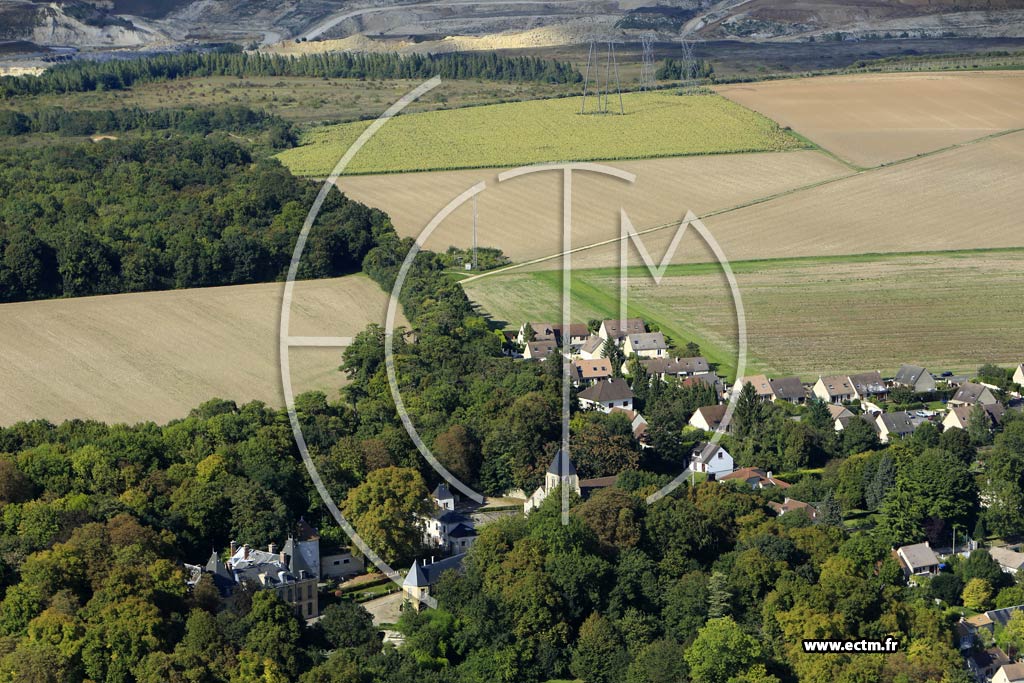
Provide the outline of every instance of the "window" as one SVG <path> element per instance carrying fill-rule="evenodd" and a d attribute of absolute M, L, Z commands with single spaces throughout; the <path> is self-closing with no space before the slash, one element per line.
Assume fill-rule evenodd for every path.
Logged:
<path fill-rule="evenodd" d="M 292 588 L 288 588 L 287 593 L 287 601 L 289 602 L 293 602 L 293 592 Z"/>
<path fill-rule="evenodd" d="M 313 585 L 309 584 L 307 588 L 307 598 L 311 600 L 313 597 Z"/>
<path fill-rule="evenodd" d="M 337 566 L 341 563 L 340 562 L 339 560 L 335 560 L 333 563 L 334 566 Z"/>
<path fill-rule="evenodd" d="M 307 616 L 312 616 L 313 612 L 313 604 L 311 603 L 307 603 Z"/>
<path fill-rule="evenodd" d="M 343 564 L 348 564 L 350 563 L 350 559 L 347 558 L 343 560 Z"/>

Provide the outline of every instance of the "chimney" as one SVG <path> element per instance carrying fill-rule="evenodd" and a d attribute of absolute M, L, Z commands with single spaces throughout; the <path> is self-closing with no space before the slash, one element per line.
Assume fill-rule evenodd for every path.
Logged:
<path fill-rule="evenodd" d="M 281 550 L 279 554 L 279 561 L 283 564 L 287 564 L 288 558 L 287 553 L 283 550 Z"/>
<path fill-rule="evenodd" d="M 773 475 L 772 471 L 767 471 L 766 475 L 768 479 L 772 479 L 772 475 Z"/>
<path fill-rule="evenodd" d="M 233 556 L 237 550 L 237 546 L 235 540 L 231 540 L 230 543 L 230 555 Z"/>
<path fill-rule="evenodd" d="M 276 549 L 276 545 L 274 542 L 270 542 L 268 546 L 268 553 L 273 554 L 275 553 Z"/>
<path fill-rule="evenodd" d="M 243 547 L 243 559 L 248 559 L 249 557 L 250 547 L 248 544 L 244 544 Z"/>

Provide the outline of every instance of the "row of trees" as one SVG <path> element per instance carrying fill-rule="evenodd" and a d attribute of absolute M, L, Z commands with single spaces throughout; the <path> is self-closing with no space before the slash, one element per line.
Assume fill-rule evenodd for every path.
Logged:
<path fill-rule="evenodd" d="M 207 135 L 216 131 L 222 131 L 245 135 L 266 134 L 268 144 L 275 149 L 291 147 L 297 143 L 297 134 L 293 125 L 277 116 L 238 105 L 198 108 L 194 107 L 147 110 L 132 108 L 97 110 L 80 109 L 68 110 L 61 107 L 49 107 L 26 111 L 6 110 L 0 111 L 0 135 L 15 136 L 33 133 L 57 133 L 64 136 L 81 136 L 112 132 L 174 130 L 188 135 Z"/>
<path fill-rule="evenodd" d="M 92 61 L 79 60 L 57 65 L 37 76 L 0 77 L 0 96 L 7 98 L 25 95 L 127 89 L 136 84 L 190 77 L 223 76 L 282 76 L 371 79 L 422 79 L 438 76 L 447 79 L 480 79 L 511 82 L 575 83 L 582 80 L 580 73 L 568 62 L 525 56 L 502 56 L 492 52 L 401 55 L 397 53 L 361 53 L 339 52 L 289 56 L 232 50 L 172 53 L 127 60 Z"/>
<path fill-rule="evenodd" d="M 294 177 L 274 159 L 254 159 L 250 151 L 223 136 L 199 137 L 151 134 L 137 139 L 12 150 L 0 153 L 0 302 L 281 280 L 287 271 L 296 239 L 318 188 L 315 183 Z M 327 198 L 305 252 L 299 275 L 303 278 L 331 277 L 358 271 L 379 232 L 392 230 L 386 216 L 333 192 Z"/>

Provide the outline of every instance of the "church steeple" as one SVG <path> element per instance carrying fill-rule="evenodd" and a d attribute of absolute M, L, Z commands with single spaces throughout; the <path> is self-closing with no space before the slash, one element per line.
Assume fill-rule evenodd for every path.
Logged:
<path fill-rule="evenodd" d="M 560 485 L 568 486 L 578 493 L 580 492 L 579 479 L 575 468 L 565 450 L 559 449 L 551 463 L 547 471 L 545 478 L 545 490 L 548 494 Z"/>

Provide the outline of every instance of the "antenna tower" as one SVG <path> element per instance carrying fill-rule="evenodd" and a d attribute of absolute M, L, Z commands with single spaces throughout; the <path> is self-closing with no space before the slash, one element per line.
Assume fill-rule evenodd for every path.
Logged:
<path fill-rule="evenodd" d="M 642 67 L 640 79 L 640 86 L 641 90 L 650 90 L 654 89 L 655 83 L 655 74 L 653 48 L 655 35 L 651 33 L 645 33 L 641 36 L 642 52 Z"/>

